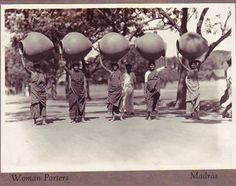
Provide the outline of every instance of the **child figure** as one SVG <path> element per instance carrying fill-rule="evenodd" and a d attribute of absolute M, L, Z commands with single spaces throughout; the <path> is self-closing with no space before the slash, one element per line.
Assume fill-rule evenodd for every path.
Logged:
<path fill-rule="evenodd" d="M 122 102 L 123 98 L 122 85 L 122 74 L 120 70 L 119 71 L 119 67 L 118 63 L 113 63 L 111 64 L 112 70 L 108 69 L 103 63 L 101 57 L 99 55 L 101 67 L 102 66 L 108 73 L 109 71 L 108 88 L 108 92 L 107 105 L 108 111 L 112 113 L 112 117 L 111 121 L 114 121 L 115 119 L 115 115 L 118 115 L 120 118 L 120 120 L 123 120 Z"/>

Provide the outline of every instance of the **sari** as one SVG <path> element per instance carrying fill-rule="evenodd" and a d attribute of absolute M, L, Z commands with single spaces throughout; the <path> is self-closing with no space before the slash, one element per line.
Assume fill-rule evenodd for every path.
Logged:
<path fill-rule="evenodd" d="M 82 117 L 84 117 L 85 113 L 85 96 L 84 79 L 85 77 L 83 72 L 80 70 L 77 72 L 71 71 L 70 87 L 68 95 L 69 109 L 69 115 L 71 120 L 77 121 L 81 121 Z"/>
<path fill-rule="evenodd" d="M 134 73 L 132 71 L 129 75 L 129 73 L 124 73 L 123 76 L 123 88 L 124 92 L 123 107 L 124 111 L 128 112 L 126 113 L 129 114 L 130 114 L 134 112 L 133 97 L 134 99 L 134 84 L 136 81 L 136 77 Z"/>
<path fill-rule="evenodd" d="M 122 75 L 120 71 L 118 70 L 113 72 L 112 72 L 109 77 L 108 82 L 108 92 L 107 105 L 108 111 L 114 114 L 114 113 L 119 114 L 121 112 L 122 106 L 123 95 L 122 90 L 121 81 Z"/>
<path fill-rule="evenodd" d="M 145 96 L 146 100 L 147 112 L 148 112 L 153 115 L 156 115 L 158 112 L 158 108 L 157 106 L 160 95 L 160 76 L 158 71 L 154 70 L 152 71 L 151 71 L 147 77 L 146 88 L 146 92 L 145 90 L 146 95 Z"/>
<path fill-rule="evenodd" d="M 31 105 L 30 107 L 31 111 L 31 115 L 33 119 L 37 119 L 41 117 L 46 117 L 46 101 L 47 97 L 46 88 L 46 79 L 44 74 L 43 73 L 33 72 L 31 74 Z"/>

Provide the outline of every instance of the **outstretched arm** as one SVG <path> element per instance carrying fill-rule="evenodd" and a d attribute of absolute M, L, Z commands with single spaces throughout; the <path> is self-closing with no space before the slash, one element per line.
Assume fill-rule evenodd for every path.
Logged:
<path fill-rule="evenodd" d="M 23 53 L 20 49 L 19 52 L 21 56 L 21 61 L 24 68 L 28 74 L 31 74 L 32 72 L 27 66 L 26 68 L 25 61 L 25 57 L 24 59 Z"/>

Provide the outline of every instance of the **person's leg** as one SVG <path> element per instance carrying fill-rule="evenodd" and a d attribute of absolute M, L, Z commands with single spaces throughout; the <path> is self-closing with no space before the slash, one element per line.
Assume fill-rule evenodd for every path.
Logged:
<path fill-rule="evenodd" d="M 151 119 L 151 115 L 153 102 L 153 98 L 151 96 L 148 100 L 147 98 L 147 115 L 145 119 L 147 120 Z"/>
<path fill-rule="evenodd" d="M 116 112 L 112 111 L 112 118 L 108 121 L 114 121 L 115 119 L 115 113 Z"/>
<path fill-rule="evenodd" d="M 152 118 L 154 119 L 158 119 L 158 113 L 159 115 L 158 110 L 158 103 L 160 95 L 160 93 L 158 92 L 153 96 L 153 100 L 152 113 Z"/>
<path fill-rule="evenodd" d="M 34 124 L 38 125 L 38 119 L 40 116 L 40 112 L 39 103 L 34 103 L 36 104 L 31 104 L 30 109 L 31 115 L 33 119 Z"/>
<path fill-rule="evenodd" d="M 187 101 L 186 104 L 186 114 L 185 118 L 188 119 L 192 117 L 192 115 L 191 117 L 193 105 L 191 101 Z"/>
<path fill-rule="evenodd" d="M 131 114 L 134 114 L 134 89 L 131 93 L 130 98 L 130 108 Z"/>
<path fill-rule="evenodd" d="M 47 124 L 46 117 L 46 105 L 40 104 L 41 109 L 40 107 L 40 109 L 42 118 L 42 123 L 43 125 Z"/>
<path fill-rule="evenodd" d="M 122 107 L 125 114 L 127 111 L 127 92 L 128 91 L 124 90 L 125 94 L 124 92 L 124 97 L 122 103 Z"/>
<path fill-rule="evenodd" d="M 74 104 L 73 106 L 69 107 L 69 113 L 70 119 L 71 121 L 69 122 L 74 123 L 75 123 L 76 117 L 76 109 Z"/>

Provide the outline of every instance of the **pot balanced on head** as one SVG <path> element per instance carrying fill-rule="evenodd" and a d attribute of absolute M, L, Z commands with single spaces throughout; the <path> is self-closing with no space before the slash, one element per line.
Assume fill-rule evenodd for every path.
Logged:
<path fill-rule="evenodd" d="M 166 50 L 166 44 L 163 40 L 162 37 L 157 34 L 153 33 L 148 33 L 144 35 L 136 40 L 135 46 L 137 50 L 138 50 L 141 55 L 141 56 L 150 61 L 153 61 L 161 57 L 161 56 L 165 56 Z"/>
<path fill-rule="evenodd" d="M 202 56 L 208 49 L 208 44 L 207 40 L 200 35 L 196 33 L 192 32 L 188 32 L 184 34 L 180 37 L 180 39 L 176 41 L 177 49 L 181 55 L 187 59 L 192 60 L 193 60 Z"/>
<path fill-rule="evenodd" d="M 66 59 L 70 59 L 72 60 L 79 61 L 83 59 L 91 50 L 92 48 L 92 44 L 90 40 L 82 34 L 77 32 L 70 32 L 61 40 L 60 44 L 63 51 L 63 54 Z"/>
<path fill-rule="evenodd" d="M 54 46 L 52 42 L 49 38 L 42 34 L 38 32 L 30 32 L 25 39 L 24 39 L 19 43 L 19 47 L 25 57 L 26 58 L 31 61 L 33 62 L 37 62 L 42 61 L 42 60 L 52 56 L 52 52 L 54 48 Z"/>

